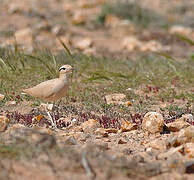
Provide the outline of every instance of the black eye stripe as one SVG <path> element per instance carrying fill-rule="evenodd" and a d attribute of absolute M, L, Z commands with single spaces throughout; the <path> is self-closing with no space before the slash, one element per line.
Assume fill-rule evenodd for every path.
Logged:
<path fill-rule="evenodd" d="M 59 71 L 64 70 L 65 70 L 67 69 L 63 67 L 59 69 Z"/>

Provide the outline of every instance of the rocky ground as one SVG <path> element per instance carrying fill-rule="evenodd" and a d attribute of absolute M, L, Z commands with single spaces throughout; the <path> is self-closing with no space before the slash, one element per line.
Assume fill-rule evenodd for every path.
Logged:
<path fill-rule="evenodd" d="M 25 1 L 17 0 L 0 0 L 0 68 L 0 179 L 157 179 L 194 179 L 194 127 L 193 92 L 194 28 L 193 20 L 194 1 L 175 0 L 170 2 L 161 0 L 120 1 L 104 0 L 79 0 L 75 1 L 65 0 Z M 56 68 L 61 62 L 61 57 L 66 57 L 65 63 L 70 63 L 78 69 L 73 77 L 71 90 L 69 94 L 54 111 L 53 115 L 57 124 L 56 128 L 51 127 L 50 120 L 44 110 L 46 105 L 30 97 L 24 97 L 20 95 L 21 90 L 42 81 L 56 76 Z M 47 107 L 52 110 L 52 103 Z"/>
<path fill-rule="evenodd" d="M 1 161 L 1 172 L 0 177 L 3 179 L 64 179 L 119 179 L 174 179 L 193 179 L 194 163 L 193 159 L 194 157 L 194 126 L 187 122 L 193 122 L 193 116 L 190 114 L 185 115 L 173 122 L 165 125 L 162 115 L 158 113 L 151 112 L 146 114 L 140 127 L 135 124 L 129 122 L 123 121 L 120 129 L 112 128 L 102 128 L 98 121 L 94 119 L 90 119 L 78 125 L 72 123 L 70 126 L 60 129 L 53 130 L 48 128 L 35 126 L 31 127 L 27 127 L 23 125 L 17 124 L 10 125 L 5 131 L 9 120 L 1 116 L 1 146 L 0 151 Z"/>

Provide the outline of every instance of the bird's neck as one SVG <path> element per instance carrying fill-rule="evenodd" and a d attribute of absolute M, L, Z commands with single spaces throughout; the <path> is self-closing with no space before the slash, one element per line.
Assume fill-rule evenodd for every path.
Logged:
<path fill-rule="evenodd" d="M 59 77 L 59 79 L 61 79 L 63 81 L 68 82 L 69 80 L 69 75 L 65 74 L 61 74 Z"/>

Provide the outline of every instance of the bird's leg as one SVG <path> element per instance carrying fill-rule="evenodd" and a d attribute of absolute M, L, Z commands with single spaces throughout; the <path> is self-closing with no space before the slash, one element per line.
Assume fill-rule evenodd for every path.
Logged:
<path fill-rule="evenodd" d="M 52 109 L 53 117 L 54 126 L 56 127 L 56 123 L 55 114 L 55 103 L 54 101 Z"/>
<path fill-rule="evenodd" d="M 48 103 L 47 101 L 46 111 L 51 121 L 51 125 L 55 127 L 56 127 L 56 124 L 52 117 L 47 108 L 48 107 Z"/>

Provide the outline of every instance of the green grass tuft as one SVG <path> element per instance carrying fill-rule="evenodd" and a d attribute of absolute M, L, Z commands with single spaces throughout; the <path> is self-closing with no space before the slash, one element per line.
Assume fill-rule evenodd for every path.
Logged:
<path fill-rule="evenodd" d="M 101 104 L 104 95 L 114 93 L 124 93 L 129 97 L 133 99 L 141 98 L 138 94 L 128 95 L 127 88 L 131 88 L 135 90 L 141 89 L 147 85 L 160 88 L 158 92 L 153 95 L 157 99 L 164 98 L 164 100 L 168 100 L 172 98 L 178 99 L 183 98 L 192 102 L 193 98 L 191 91 L 189 91 L 192 87 L 192 82 L 194 82 L 194 63 L 193 58 L 188 58 L 188 60 L 182 63 L 177 61 L 171 56 L 164 54 L 154 54 L 136 58 L 136 60 L 126 59 L 119 59 L 103 58 L 89 57 L 82 54 L 72 54 L 71 58 L 66 51 L 61 51 L 55 54 L 52 53 L 48 50 L 37 50 L 31 54 L 26 54 L 18 49 L 17 51 L 8 49 L 0 49 L 0 93 L 5 94 L 6 96 L 6 100 L 13 100 L 17 94 L 20 94 L 21 90 L 37 84 L 45 80 L 57 77 L 57 69 L 63 64 L 70 64 L 77 70 L 73 73 L 72 82 L 72 87 L 67 98 L 76 98 L 76 101 L 81 102 L 86 101 L 92 103 Z"/>

